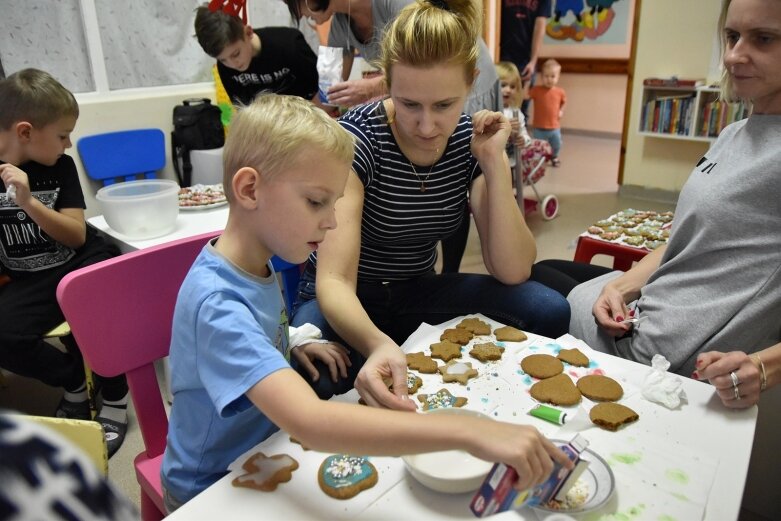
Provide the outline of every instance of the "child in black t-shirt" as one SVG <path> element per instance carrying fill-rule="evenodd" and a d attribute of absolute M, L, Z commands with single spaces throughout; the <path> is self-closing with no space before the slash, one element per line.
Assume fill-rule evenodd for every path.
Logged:
<path fill-rule="evenodd" d="M 90 413 L 82 358 L 72 336 L 62 337 L 67 353 L 43 340 L 43 335 L 62 322 L 64 318 L 56 299 L 57 284 L 66 274 L 77 269 L 115 256 L 119 253 L 116 247 L 105 242 L 86 226 L 84 215 L 85 203 L 74 161 L 63 152 L 72 146 L 70 136 L 78 116 L 78 105 L 72 94 L 46 72 L 26 68 L 0 82 L 0 181 L 0 265 L 6 282 L 0 288 L 0 367 L 24 376 L 35 378 L 51 386 L 63 387 L 66 391 L 55 414 L 60 417 L 89 419 Z M 104 427 L 109 455 L 113 454 L 123 442 L 127 427 L 127 386 L 124 376 L 101 379 L 103 405 L 96 419 Z"/>
<path fill-rule="evenodd" d="M 197 39 L 203 50 L 209 55 L 217 59 L 217 67 L 221 81 L 233 104 L 249 105 L 257 94 L 267 92 L 297 96 L 317 102 L 318 81 L 317 57 L 304 38 L 303 34 L 295 28 L 283 27 L 266 27 L 253 30 L 238 17 L 219 10 L 212 11 L 204 5 L 197 8 L 194 25 Z"/>

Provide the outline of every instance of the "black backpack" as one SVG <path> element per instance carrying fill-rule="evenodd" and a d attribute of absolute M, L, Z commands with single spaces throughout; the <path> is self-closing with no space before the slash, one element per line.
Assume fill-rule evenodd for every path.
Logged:
<path fill-rule="evenodd" d="M 190 150 L 212 149 L 222 147 L 225 141 L 225 134 L 221 119 L 221 110 L 206 98 L 185 99 L 182 105 L 175 106 L 173 110 L 173 119 L 174 129 L 171 134 L 171 143 L 173 163 L 180 185 L 184 187 L 191 185 L 192 164 L 190 160 Z"/>

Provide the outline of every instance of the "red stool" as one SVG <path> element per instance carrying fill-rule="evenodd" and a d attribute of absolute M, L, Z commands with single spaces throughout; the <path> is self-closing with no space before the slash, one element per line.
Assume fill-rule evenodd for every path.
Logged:
<path fill-rule="evenodd" d="M 595 255 L 602 254 L 614 257 L 613 268 L 617 270 L 626 271 L 631 268 L 633 262 L 640 260 L 650 252 L 645 249 L 610 242 L 593 238 L 585 235 L 581 235 L 578 240 L 577 246 L 574 257 L 574 261 L 578 262 L 589 263 Z"/>

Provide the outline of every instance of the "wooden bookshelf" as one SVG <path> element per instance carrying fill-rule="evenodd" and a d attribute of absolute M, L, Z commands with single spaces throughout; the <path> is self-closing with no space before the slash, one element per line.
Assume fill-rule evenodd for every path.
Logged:
<path fill-rule="evenodd" d="M 726 103 L 720 100 L 718 87 L 694 85 L 688 86 L 644 85 L 638 133 L 645 136 L 698 141 L 713 141 L 725 126 L 749 115 L 744 103 Z"/>

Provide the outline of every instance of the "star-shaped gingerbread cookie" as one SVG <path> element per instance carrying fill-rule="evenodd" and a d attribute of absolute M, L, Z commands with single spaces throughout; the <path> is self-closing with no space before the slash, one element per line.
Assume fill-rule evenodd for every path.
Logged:
<path fill-rule="evenodd" d="M 420 373 L 432 374 L 436 373 L 438 367 L 437 362 L 432 359 L 431 357 L 426 355 L 422 352 L 415 352 L 406 354 L 407 364 L 408 368 L 422 372 Z"/>
<path fill-rule="evenodd" d="M 466 329 L 466 330 L 470 331 L 475 335 L 491 335 L 491 326 L 478 318 L 470 317 L 471 318 L 466 318 L 456 325 L 456 328 Z"/>
<path fill-rule="evenodd" d="M 461 345 L 448 341 L 443 341 L 430 345 L 432 359 L 433 358 L 438 358 L 446 362 L 447 362 L 455 358 L 461 358 Z"/>
<path fill-rule="evenodd" d="M 505 349 L 492 343 L 475 344 L 468 354 L 482 362 L 500 360 Z"/>
<path fill-rule="evenodd" d="M 440 337 L 440 340 L 445 341 L 449 341 L 458 344 L 462 345 L 466 345 L 474 336 L 472 332 L 465 329 L 455 328 L 449 328 L 444 331 Z"/>
<path fill-rule="evenodd" d="M 444 383 L 457 382 L 465 386 L 469 379 L 477 377 L 478 371 L 472 367 L 471 362 L 464 362 L 457 360 L 452 360 L 444 365 L 439 367 L 439 371 L 442 375 Z"/>
<path fill-rule="evenodd" d="M 441 408 L 456 407 L 461 407 L 467 403 L 467 397 L 461 397 L 453 396 L 447 389 L 443 388 L 438 391 L 434 394 L 424 394 L 418 395 L 418 399 L 422 404 L 423 410 L 429 410 Z"/>

